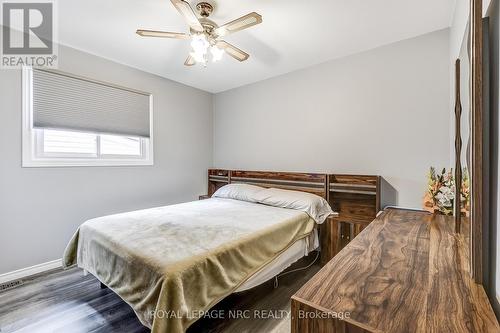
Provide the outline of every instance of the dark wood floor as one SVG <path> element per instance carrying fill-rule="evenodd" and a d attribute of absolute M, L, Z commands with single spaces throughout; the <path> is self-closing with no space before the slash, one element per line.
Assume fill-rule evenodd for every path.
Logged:
<path fill-rule="evenodd" d="M 122 333 L 149 332 L 147 328 L 141 325 L 131 308 L 109 289 L 100 289 L 98 281 L 90 275 L 84 277 L 80 269 L 72 269 L 65 271 L 57 271 L 25 281 L 23 285 L 0 293 L 0 332 L 33 333 L 50 333 L 54 332 L 75 333 L 92 332 L 107 333 L 118 332 Z M 288 316 L 290 308 L 290 297 L 309 279 L 318 271 L 319 266 L 315 265 L 305 271 L 290 274 L 280 278 L 279 288 L 274 289 L 272 281 L 248 291 L 231 295 L 213 308 L 225 314 L 225 319 L 202 318 L 190 327 L 188 333 L 201 332 L 206 333 L 225 332 L 265 332 L 286 333 L 290 332 L 290 320 Z M 244 316 L 249 318 L 228 318 L 229 309 L 234 314 L 238 310 L 246 311 Z M 314 258 L 313 254 L 295 264 L 291 268 L 305 265 Z"/>

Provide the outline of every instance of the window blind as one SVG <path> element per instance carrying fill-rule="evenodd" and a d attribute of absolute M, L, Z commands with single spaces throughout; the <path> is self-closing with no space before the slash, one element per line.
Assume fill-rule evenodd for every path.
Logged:
<path fill-rule="evenodd" d="M 150 137 L 150 94 L 143 93 L 99 82 L 64 74 L 37 69 L 33 69 L 32 85 L 33 89 L 33 128 L 42 128 L 62 129 L 145 137 Z"/>

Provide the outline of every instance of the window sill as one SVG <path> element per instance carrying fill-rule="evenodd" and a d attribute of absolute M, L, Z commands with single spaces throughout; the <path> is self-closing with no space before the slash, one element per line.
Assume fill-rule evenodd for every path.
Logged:
<path fill-rule="evenodd" d="M 30 160 L 23 159 L 22 167 L 27 168 L 46 167 L 44 168 L 53 167 L 98 167 L 115 166 L 113 167 L 122 166 L 153 166 L 153 159 L 146 160 L 128 159 L 110 160 L 100 160 L 79 158 L 79 159 L 52 159 L 28 159 Z"/>

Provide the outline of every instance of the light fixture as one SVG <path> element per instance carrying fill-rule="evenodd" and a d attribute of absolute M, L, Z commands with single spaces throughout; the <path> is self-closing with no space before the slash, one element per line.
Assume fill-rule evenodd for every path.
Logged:
<path fill-rule="evenodd" d="M 196 62 L 205 64 L 206 62 L 206 57 L 208 49 L 210 45 L 205 35 L 203 34 L 196 34 L 192 36 L 191 46 L 193 50 L 194 51 L 190 53 L 191 56 Z"/>
<path fill-rule="evenodd" d="M 205 34 L 194 34 L 191 41 L 192 52 L 190 52 L 190 56 L 196 63 L 200 63 L 206 66 L 209 56 L 208 51 L 210 51 L 212 62 L 216 62 L 222 59 L 223 54 L 225 53 L 224 49 L 220 48 L 216 45 L 212 41 L 210 42 Z"/>
<path fill-rule="evenodd" d="M 192 38 L 191 45 L 193 49 L 194 52 L 198 54 L 206 54 L 208 49 L 210 45 L 205 35 L 203 34 L 194 34 Z"/>
<path fill-rule="evenodd" d="M 221 49 L 214 45 L 210 49 L 212 56 L 212 61 L 215 62 L 216 62 L 222 59 L 223 54 L 225 53 L 224 49 Z"/>
<path fill-rule="evenodd" d="M 202 54 L 195 52 L 191 52 L 190 55 L 194 60 L 195 62 L 199 63 L 206 64 L 206 54 Z"/>
<path fill-rule="evenodd" d="M 215 62 L 219 61 L 224 53 L 240 62 L 246 61 L 249 57 L 249 54 L 222 39 L 225 36 L 254 26 L 262 23 L 262 16 L 256 12 L 252 12 L 238 18 L 220 26 L 209 18 L 214 10 L 213 1 L 201 0 L 195 5 L 199 15 L 197 15 L 187 0 L 170 0 L 189 26 L 189 32 L 185 33 L 139 29 L 135 32 L 142 37 L 156 37 L 189 40 L 191 41 L 192 50 L 184 62 L 184 66 L 193 66 L 197 63 L 202 63 L 205 67 L 209 59 Z"/>

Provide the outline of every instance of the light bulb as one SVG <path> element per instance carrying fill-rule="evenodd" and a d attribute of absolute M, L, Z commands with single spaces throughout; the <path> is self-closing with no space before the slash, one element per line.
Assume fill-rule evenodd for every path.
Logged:
<path fill-rule="evenodd" d="M 221 60 L 224 53 L 225 53 L 224 49 L 221 49 L 216 46 L 212 46 L 210 49 L 212 56 L 212 61 L 215 62 Z"/>
<path fill-rule="evenodd" d="M 203 34 L 196 34 L 198 35 L 193 35 L 191 43 L 194 53 L 206 55 L 209 45 L 209 43 L 207 40 L 205 35 Z"/>
<path fill-rule="evenodd" d="M 204 54 L 197 52 L 191 52 L 190 55 L 197 63 L 206 63 L 206 61 L 205 54 Z"/>

